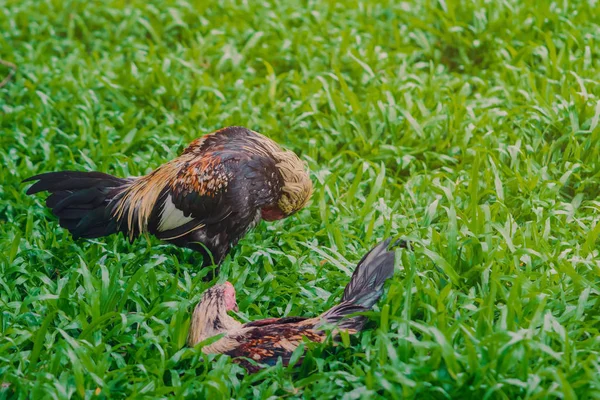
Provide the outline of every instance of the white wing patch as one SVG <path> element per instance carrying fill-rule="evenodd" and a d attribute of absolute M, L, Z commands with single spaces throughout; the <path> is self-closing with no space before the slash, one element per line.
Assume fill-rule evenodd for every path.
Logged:
<path fill-rule="evenodd" d="M 160 223 L 159 221 L 158 231 L 161 232 L 173 229 L 181 226 L 193 220 L 194 218 L 190 216 L 186 217 L 182 211 L 176 208 L 172 200 L 171 196 L 168 196 L 163 205 L 160 217 Z"/>

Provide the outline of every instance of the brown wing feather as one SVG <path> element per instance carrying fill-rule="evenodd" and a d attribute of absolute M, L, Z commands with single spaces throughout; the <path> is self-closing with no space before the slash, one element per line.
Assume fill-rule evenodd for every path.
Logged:
<path fill-rule="evenodd" d="M 249 322 L 243 325 L 244 328 L 249 327 L 254 327 L 270 325 L 277 324 L 283 324 L 296 323 L 304 321 L 308 319 L 307 317 L 285 317 L 283 318 L 270 318 L 259 320 Z"/>
<path fill-rule="evenodd" d="M 201 196 L 210 197 L 214 197 L 227 191 L 228 182 L 232 179 L 234 170 L 237 163 L 235 159 L 226 164 L 222 162 L 222 157 L 212 152 L 206 152 L 200 157 L 196 157 L 185 163 L 179 171 L 176 178 L 172 181 L 170 186 L 172 191 L 192 191 L 196 192 Z"/>
<path fill-rule="evenodd" d="M 172 240 L 186 235 L 209 224 L 217 223 L 228 217 L 233 211 L 233 203 L 227 197 L 227 184 L 235 172 L 227 165 L 220 163 L 219 158 L 209 154 L 203 157 L 188 161 L 178 171 L 176 177 L 169 182 L 163 197 L 158 203 L 163 211 L 156 213 L 155 221 L 151 221 L 152 231 L 159 239 Z M 162 214 L 166 212 L 167 207 L 176 208 L 186 217 L 192 219 L 184 223 L 171 226 L 167 229 L 161 223 L 161 218 L 169 218 Z"/>
<path fill-rule="evenodd" d="M 270 324 L 270 325 L 242 331 L 239 335 L 231 336 L 237 345 L 223 353 L 242 360 L 236 360 L 249 370 L 255 370 L 256 367 L 243 358 L 249 359 L 254 361 L 259 364 L 275 365 L 280 356 L 284 365 L 288 364 L 293 353 L 300 344 L 305 338 L 311 341 L 318 342 L 322 342 L 325 338 L 325 333 L 317 331 L 313 329 L 314 324 L 307 325 L 297 324 Z"/>

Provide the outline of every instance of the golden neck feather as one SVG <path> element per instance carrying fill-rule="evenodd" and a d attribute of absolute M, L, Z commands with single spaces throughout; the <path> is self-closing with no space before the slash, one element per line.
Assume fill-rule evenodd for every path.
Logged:
<path fill-rule="evenodd" d="M 202 341 L 219 334 L 234 330 L 243 325 L 228 315 L 224 302 L 221 298 L 207 297 L 205 296 L 195 308 L 191 318 L 190 329 L 188 335 L 188 345 L 193 346 Z"/>

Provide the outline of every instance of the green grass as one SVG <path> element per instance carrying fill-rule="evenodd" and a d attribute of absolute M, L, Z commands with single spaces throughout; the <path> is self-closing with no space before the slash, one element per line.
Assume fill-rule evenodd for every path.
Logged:
<path fill-rule="evenodd" d="M 118 1 L 0 0 L 0 59 L 17 64 L 18 72 L 0 94 L 0 398 L 137 398 L 143 397 L 249 398 L 465 398 L 484 399 L 600 398 L 600 256 L 598 251 L 600 228 L 600 4 L 596 1 L 347 1 L 226 2 L 222 5 L 193 5 L 183 1 Z M 242 241 L 225 263 L 221 276 L 236 285 L 243 321 L 272 316 L 319 314 L 338 300 L 357 260 L 378 241 L 397 234 L 412 239 L 415 252 L 400 251 L 398 271 L 368 330 L 351 340 L 349 346 L 313 346 L 302 368 L 274 367 L 250 377 L 227 357 L 207 356 L 184 346 L 191 309 L 207 285 L 187 252 L 146 238 L 129 245 L 123 237 L 73 241 L 43 206 L 44 196 L 27 197 L 21 180 L 35 173 L 65 169 L 105 171 L 120 176 L 143 174 L 176 155 L 191 139 L 233 123 L 258 130 L 297 152 L 309 163 L 316 188 L 312 203 L 295 217 L 260 226 Z M 0 63 L 0 81 L 11 71 Z"/>

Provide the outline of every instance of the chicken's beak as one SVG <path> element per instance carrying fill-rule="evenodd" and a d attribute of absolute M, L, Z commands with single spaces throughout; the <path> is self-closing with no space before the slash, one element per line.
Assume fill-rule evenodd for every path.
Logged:
<path fill-rule="evenodd" d="M 238 312 L 239 312 L 239 308 L 237 302 L 234 304 L 233 311 Z"/>

